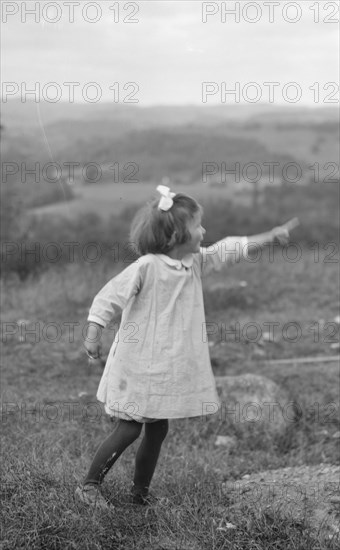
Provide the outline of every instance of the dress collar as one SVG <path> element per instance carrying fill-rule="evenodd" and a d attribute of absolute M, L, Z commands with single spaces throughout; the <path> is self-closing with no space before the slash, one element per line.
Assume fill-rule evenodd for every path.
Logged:
<path fill-rule="evenodd" d="M 183 267 L 187 268 L 192 267 L 193 263 L 193 255 L 194 254 L 190 253 L 186 255 L 181 259 L 182 260 L 172 258 L 167 255 L 163 254 L 156 254 L 156 257 L 157 256 L 167 264 L 174 267 L 179 270 Z"/>

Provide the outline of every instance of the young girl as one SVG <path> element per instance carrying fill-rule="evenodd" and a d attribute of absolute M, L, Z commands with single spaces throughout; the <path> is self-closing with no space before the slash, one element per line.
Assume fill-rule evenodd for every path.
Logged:
<path fill-rule="evenodd" d="M 104 403 L 106 412 L 118 421 L 116 428 L 99 447 L 82 486 L 77 488 L 76 495 L 84 503 L 106 509 L 110 507 L 100 492 L 100 486 L 106 474 L 126 448 L 139 437 L 144 423 L 145 432 L 135 458 L 135 470 L 131 492 L 134 503 L 147 504 L 149 487 L 153 476 L 162 444 L 168 432 L 168 419 L 194 417 L 210 413 L 205 410 L 205 403 L 220 405 L 210 361 L 206 334 L 201 277 L 209 272 L 237 262 L 247 251 L 248 237 L 228 237 L 207 248 L 199 247 L 206 231 L 201 224 L 202 208 L 194 199 L 184 194 L 171 193 L 168 187 L 158 185 L 157 190 L 161 196 L 139 211 L 133 222 L 130 235 L 131 240 L 137 247 L 140 257 L 105 285 L 95 298 L 88 317 L 89 325 L 85 346 L 91 360 L 100 356 L 99 333 L 111 320 L 118 308 L 122 310 L 121 325 L 110 351 L 98 390 L 97 399 Z M 277 238 L 281 243 L 288 242 L 288 229 L 283 226 L 251 238 L 251 243 L 260 246 Z"/>

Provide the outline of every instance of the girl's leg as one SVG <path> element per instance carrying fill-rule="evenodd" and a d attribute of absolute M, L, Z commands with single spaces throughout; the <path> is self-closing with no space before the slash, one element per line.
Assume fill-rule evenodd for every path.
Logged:
<path fill-rule="evenodd" d="M 98 449 L 93 460 L 87 475 L 82 485 L 91 484 L 100 485 L 102 482 L 104 477 L 125 449 L 136 440 L 139 436 L 142 428 L 142 424 L 135 421 L 128 421 L 120 419 L 115 431 L 107 437 Z"/>
<path fill-rule="evenodd" d="M 169 426 L 167 419 L 163 419 L 156 422 L 150 423 L 145 423 L 145 433 L 140 446 L 137 452 L 135 463 L 135 468 L 133 493 L 146 496 L 154 473 L 162 444 L 167 434 Z"/>

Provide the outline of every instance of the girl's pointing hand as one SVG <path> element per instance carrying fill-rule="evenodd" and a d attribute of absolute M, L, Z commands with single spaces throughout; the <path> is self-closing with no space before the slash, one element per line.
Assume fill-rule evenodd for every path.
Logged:
<path fill-rule="evenodd" d="M 289 233 L 288 229 L 283 226 L 280 226 L 273 228 L 271 232 L 273 237 L 273 241 L 277 241 L 280 245 L 286 245 L 289 241 Z"/>
<path fill-rule="evenodd" d="M 289 241 L 289 232 L 295 228 L 299 225 L 299 221 L 298 218 L 293 218 L 286 223 L 281 226 L 276 227 L 272 229 L 273 240 L 277 240 L 281 245 L 286 245 Z"/>

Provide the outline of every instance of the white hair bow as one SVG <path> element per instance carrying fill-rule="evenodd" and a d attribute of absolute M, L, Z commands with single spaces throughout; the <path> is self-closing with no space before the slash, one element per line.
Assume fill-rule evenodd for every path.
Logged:
<path fill-rule="evenodd" d="M 162 185 L 158 185 L 156 190 L 162 195 L 161 197 L 157 208 L 163 211 L 167 211 L 172 207 L 173 203 L 173 197 L 177 194 L 172 192 L 171 192 L 169 187 Z"/>

